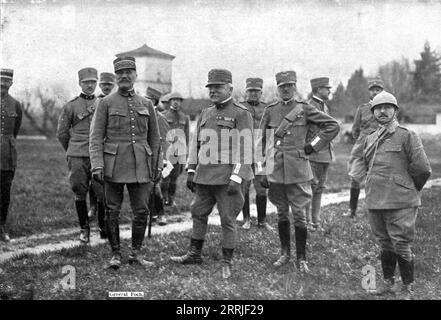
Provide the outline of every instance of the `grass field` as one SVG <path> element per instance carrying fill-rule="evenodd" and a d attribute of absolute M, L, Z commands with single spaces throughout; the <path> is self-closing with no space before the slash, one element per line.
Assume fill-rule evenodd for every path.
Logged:
<path fill-rule="evenodd" d="M 301 276 L 292 265 L 277 270 L 271 265 L 278 257 L 279 240 L 276 233 L 270 233 L 254 228 L 249 231 L 239 231 L 232 278 L 224 281 L 220 273 L 220 247 L 221 229 L 217 226 L 210 226 L 203 253 L 204 264 L 197 266 L 180 266 L 169 261 L 169 256 L 184 253 L 188 245 L 190 232 L 176 233 L 155 237 L 147 241 L 144 251 L 146 257 L 156 263 L 155 267 L 147 270 L 126 264 L 129 241 L 123 241 L 123 267 L 117 272 L 104 267 L 110 256 L 108 245 L 102 245 L 94 248 L 82 247 L 39 256 L 25 256 L 2 264 L 0 275 L 0 294 L 5 298 L 22 299 L 108 299 L 108 291 L 143 291 L 146 299 L 339 299 L 374 299 L 361 286 L 363 265 L 373 265 L 377 272 L 377 283 L 381 278 L 380 263 L 377 258 L 379 248 L 369 228 L 363 207 L 356 220 L 341 218 L 341 213 L 346 209 L 347 203 L 324 207 L 325 234 L 309 233 L 307 252 L 311 274 Z M 416 299 L 441 299 L 441 254 L 439 245 L 441 238 L 439 223 L 441 212 L 440 188 L 432 188 L 424 191 L 423 204 L 417 222 L 417 235 L 414 247 L 416 258 Z M 76 290 L 63 290 L 59 283 L 63 277 L 62 266 L 72 265 L 76 271 Z M 276 226 L 276 216 L 270 215 L 270 224 Z"/>
<path fill-rule="evenodd" d="M 23 140 L 18 140 L 18 166 L 13 183 L 11 205 L 8 221 L 11 236 L 15 237 L 39 233 L 61 228 L 77 226 L 77 217 L 74 206 L 74 198 L 68 182 L 67 171 L 67 164 L 63 150 L 56 140 L 39 141 Z M 336 161 L 330 166 L 326 192 L 335 192 L 345 188 L 349 188 L 349 180 L 347 175 L 346 166 L 351 146 L 344 144 L 335 144 Z M 440 139 L 425 140 L 426 151 L 431 161 L 433 172 L 432 178 L 437 178 L 441 176 L 441 158 L 440 154 L 441 146 Z M 179 177 L 176 201 L 179 208 L 183 211 L 189 210 L 192 195 L 185 185 L 186 173 Z M 120 222 L 129 222 L 131 217 L 127 193 L 126 193 Z M 254 201 L 254 188 L 251 188 L 251 201 Z"/>

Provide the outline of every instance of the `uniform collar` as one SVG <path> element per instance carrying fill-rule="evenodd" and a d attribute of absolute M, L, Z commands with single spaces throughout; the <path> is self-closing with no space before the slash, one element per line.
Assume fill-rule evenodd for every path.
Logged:
<path fill-rule="evenodd" d="M 81 92 L 80 95 L 80 97 L 86 100 L 92 100 L 96 97 L 95 96 L 94 94 L 90 95 L 88 95 L 83 92 Z"/>
<path fill-rule="evenodd" d="M 322 104 L 324 104 L 324 103 L 323 99 L 320 98 L 315 95 L 314 96 L 313 94 L 312 99 L 317 101 L 318 102 Z"/>
<path fill-rule="evenodd" d="M 293 95 L 293 97 L 288 100 L 285 100 L 281 99 L 280 102 L 284 105 L 290 104 L 291 102 L 295 100 L 295 95 Z"/>
<path fill-rule="evenodd" d="M 255 102 L 257 101 L 247 101 L 248 104 L 252 106 L 258 106 L 260 103 L 260 101 Z"/>
<path fill-rule="evenodd" d="M 226 99 L 218 104 L 215 104 L 217 108 L 222 108 L 226 106 L 232 99 L 232 96 L 230 96 L 230 97 Z"/>
<path fill-rule="evenodd" d="M 123 91 L 119 89 L 118 88 L 118 92 L 121 96 L 126 97 L 130 97 L 128 96 L 133 97 L 135 95 L 135 91 L 133 88 L 127 91 Z"/>
<path fill-rule="evenodd" d="M 383 125 L 380 125 L 380 127 L 385 127 L 389 133 L 394 133 L 399 124 L 398 120 L 395 118 L 388 123 Z"/>

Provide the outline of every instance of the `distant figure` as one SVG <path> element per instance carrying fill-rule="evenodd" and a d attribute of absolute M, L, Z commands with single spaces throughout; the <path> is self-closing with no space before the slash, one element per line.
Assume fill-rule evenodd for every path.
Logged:
<path fill-rule="evenodd" d="M 168 123 L 170 130 L 168 134 L 176 140 L 171 146 L 172 153 L 167 160 L 168 160 L 173 164 L 173 168 L 169 175 L 163 179 L 161 185 L 162 193 L 165 199 L 165 206 L 172 206 L 178 213 L 179 211 L 175 202 L 175 197 L 177 186 L 177 180 L 183 171 L 186 162 L 189 139 L 189 117 L 182 112 L 182 104 L 184 99 L 181 94 L 174 92 L 169 95 L 170 108 L 164 111 L 163 113 Z"/>
<path fill-rule="evenodd" d="M 371 111 L 374 117 L 379 124 L 379 128 L 367 137 L 363 145 L 363 157 L 366 173 L 366 206 L 369 212 L 369 219 L 372 230 L 381 245 L 381 262 L 384 282 L 382 286 L 378 286 L 374 294 L 398 293 L 393 290 L 395 269 L 398 264 L 403 286 L 401 290 L 404 299 L 411 299 L 414 293 L 413 287 L 414 279 L 414 256 L 411 249 L 415 234 L 415 224 L 418 208 L 421 204 L 420 192 L 431 174 L 431 168 L 418 134 L 398 124 L 396 115 L 399 108 L 396 98 L 390 93 L 383 91 L 374 97 L 371 103 Z"/>
<path fill-rule="evenodd" d="M 329 166 L 333 159 L 332 141 L 322 149 L 309 155 L 309 159 L 313 175 L 313 179 L 311 183 L 312 191 L 312 198 L 311 203 L 305 206 L 307 222 L 311 222 L 311 231 L 323 231 L 321 224 L 320 214 L 322 193 L 326 183 Z M 325 77 L 311 79 L 312 96 L 308 103 L 324 113 L 329 114 L 329 109 L 326 104 L 329 98 L 330 90 L 329 78 Z M 311 124 L 308 131 L 307 138 L 307 143 L 312 142 L 320 132 L 320 127 L 317 125 Z"/>
<path fill-rule="evenodd" d="M 257 227 L 270 231 L 274 230 L 266 221 L 267 191 L 261 184 L 262 177 L 264 176 L 258 175 L 252 180 L 244 181 L 242 185 L 245 200 L 244 205 L 242 210 L 244 221 L 242 228 L 247 230 L 251 228 L 250 211 L 250 202 L 249 195 L 251 183 L 253 183 L 256 193 L 256 197 L 255 201 L 257 209 Z M 267 104 L 261 101 L 263 85 L 263 80 L 260 78 L 246 78 L 246 101 L 241 103 L 252 113 L 254 129 L 258 129 L 264 110 Z M 254 170 L 256 169 L 254 163 L 253 165 Z"/>
<path fill-rule="evenodd" d="M 162 112 L 168 110 L 170 106 L 170 102 L 169 99 L 170 93 L 163 95 L 160 100 L 160 104 L 158 104 L 158 108 L 160 112 Z"/>
<path fill-rule="evenodd" d="M 361 185 L 365 175 L 362 157 L 363 157 L 363 144 L 366 137 L 368 135 L 375 131 L 378 127 L 378 123 L 375 119 L 370 109 L 371 107 L 371 102 L 359 105 L 356 111 L 352 128 L 352 133 L 354 140 L 356 140 L 351 152 L 350 158 L 348 163 L 349 175 L 351 178 L 349 209 L 343 216 L 349 216 L 353 218 L 356 216 L 358 201 Z M 369 94 L 371 101 L 376 95 L 384 90 L 384 82 L 379 78 L 369 81 L 368 86 Z"/>
<path fill-rule="evenodd" d="M 78 71 L 79 85 L 82 91 L 80 95 L 69 101 L 63 108 L 58 121 L 57 133 L 57 137 L 66 152 L 69 172 L 69 179 L 73 193 L 75 194 L 75 205 L 79 221 L 80 229 L 80 241 L 85 244 L 89 242 L 90 230 L 88 212 L 86 198 L 89 191 L 93 186 L 91 179 L 89 151 L 89 134 L 91 121 L 96 106 L 95 102 L 97 98 L 94 94 L 97 84 L 98 77 L 96 68 L 85 68 Z M 101 235 L 105 237 L 105 229 L 100 229 Z M 97 190 L 96 194 L 101 193 Z"/>
<path fill-rule="evenodd" d="M 0 168 L 1 173 L 0 180 L 1 184 L 0 201 L 1 212 L 0 213 L 0 241 L 9 242 L 10 238 L 6 228 L 6 221 L 8 213 L 10 201 L 10 192 L 17 164 L 16 138 L 20 128 L 22 120 L 22 108 L 19 102 L 11 96 L 8 92 L 13 83 L 13 70 L 3 68 L 0 70 L 1 84 L 1 157 Z"/>
<path fill-rule="evenodd" d="M 167 150 L 169 146 L 169 142 L 166 140 L 167 134 L 170 129 L 166 117 L 158 110 L 158 106 L 161 96 L 161 92 L 151 87 L 147 87 L 146 94 L 146 98 L 151 100 L 155 108 L 158 124 L 161 142 L 161 158 L 158 162 L 159 169 L 161 170 L 167 165 L 166 156 Z M 162 226 L 167 224 L 167 220 L 165 215 L 164 204 L 164 198 L 160 186 L 162 180 L 163 175 L 162 174 L 159 181 L 156 185 L 155 189 L 152 193 L 149 203 L 150 212 L 154 212 L 153 221 L 157 219 L 158 225 Z M 155 205 L 153 208 L 153 201 Z"/>

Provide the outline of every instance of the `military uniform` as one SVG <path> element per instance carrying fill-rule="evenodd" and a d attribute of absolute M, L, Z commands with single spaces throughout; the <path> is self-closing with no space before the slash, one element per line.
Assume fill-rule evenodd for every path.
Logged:
<path fill-rule="evenodd" d="M 89 135 L 91 119 L 95 110 L 95 95 L 87 95 L 82 93 L 70 101 L 64 106 L 58 120 L 57 137 L 66 152 L 69 172 L 69 179 L 72 190 L 75 195 L 75 204 L 79 220 L 80 227 L 84 237 L 82 241 L 88 242 L 90 229 L 86 199 L 91 186 L 91 179 L 89 151 Z M 78 73 L 80 81 L 92 79 L 98 80 L 97 71 L 93 68 L 83 68 Z"/>
<path fill-rule="evenodd" d="M 250 208 L 249 193 L 252 181 L 256 192 L 256 199 L 255 201 L 257 209 L 257 216 L 258 226 L 264 226 L 266 217 L 267 195 L 267 191 L 261 184 L 262 176 L 258 175 L 253 179 L 243 182 L 244 206 L 242 210 L 245 223 L 250 220 Z M 261 101 L 253 102 L 244 101 L 242 103 L 250 112 L 253 118 L 253 128 L 258 129 L 262 117 L 267 104 Z M 263 80 L 259 78 L 246 78 L 246 90 L 262 90 L 263 86 Z M 248 228 L 249 224 L 245 227 Z"/>
<path fill-rule="evenodd" d="M 350 198 L 349 206 L 350 208 L 350 214 L 353 218 L 356 213 L 358 203 L 358 199 L 360 191 L 360 186 L 366 174 L 364 167 L 363 154 L 363 146 L 365 138 L 372 133 L 378 128 L 378 123 L 373 116 L 371 109 L 371 102 L 358 106 L 354 118 L 352 129 L 352 135 L 355 140 L 355 144 L 352 148 L 350 158 L 348 164 L 348 173 L 351 179 Z M 369 81 L 368 86 L 369 89 L 376 87 L 384 89 L 384 82 L 380 79 L 376 79 Z"/>
<path fill-rule="evenodd" d="M 382 263 L 384 279 L 393 279 L 397 261 L 399 266 L 403 284 L 407 285 L 413 282 L 413 258 L 411 247 L 415 234 L 415 222 L 417 214 L 417 208 L 421 205 L 420 192 L 431 173 L 431 168 L 420 139 L 416 133 L 399 125 L 397 120 L 393 120 L 389 123 L 381 126 L 373 133 L 366 138 L 364 145 L 364 153 L 365 169 L 367 173 L 366 182 L 366 206 L 369 211 L 369 218 L 372 229 L 382 247 Z M 398 107 L 395 98 L 384 90 L 373 99 L 373 107 L 385 103 L 391 103 Z"/>
<path fill-rule="evenodd" d="M 149 212 L 148 207 L 149 196 L 152 188 L 152 181 L 155 177 L 160 139 L 156 114 L 151 101 L 136 94 L 133 89 L 126 91 L 119 90 L 100 100 L 92 121 L 90 136 L 90 153 L 93 173 L 103 169 L 106 207 L 106 216 L 108 228 L 108 237 L 114 256 L 118 256 L 120 262 L 119 216 L 123 199 L 123 191 L 126 184 L 129 193 L 131 205 L 134 216 L 132 224 L 132 254 L 135 259 L 142 246 Z M 131 57 L 121 57 L 114 60 L 115 72 L 125 69 L 136 69 L 135 59 Z"/>
<path fill-rule="evenodd" d="M 339 126 L 336 120 L 327 114 L 310 105 L 295 96 L 286 101 L 281 100 L 269 105 L 265 110 L 259 129 L 260 134 L 257 139 L 257 150 L 264 152 L 265 171 L 269 185 L 269 199 L 277 207 L 279 235 L 282 247 L 282 255 L 280 265 L 287 262 L 290 256 L 290 223 L 288 215 L 290 206 L 294 217 L 297 258 L 298 262 L 306 261 L 306 245 L 307 233 L 305 213 L 304 207 L 311 201 L 311 189 L 310 182 L 313 178 L 309 158 L 304 149 L 307 133 L 312 124 L 318 125 L 320 130 L 310 145 L 315 151 L 319 151 L 328 145 L 331 140 L 338 134 Z M 278 86 L 296 82 L 296 76 L 294 71 L 279 72 L 276 76 Z M 274 133 L 273 137 L 267 130 Z"/>
<path fill-rule="evenodd" d="M 167 141 L 167 134 L 170 129 L 166 118 L 160 111 L 157 107 L 159 101 L 161 97 L 161 92 L 153 88 L 148 87 L 146 91 L 146 98 L 150 99 L 154 105 L 157 118 L 160 137 L 161 143 L 160 142 L 161 150 L 160 156 L 162 157 L 158 161 L 158 167 L 162 170 L 165 165 L 166 154 L 169 146 L 169 141 Z M 156 183 L 155 189 L 150 198 L 149 205 L 149 210 L 157 216 L 159 225 L 165 225 L 167 222 L 165 216 L 163 195 L 160 187 L 160 183 Z"/>
<path fill-rule="evenodd" d="M 224 101 L 203 110 L 198 120 L 195 132 L 190 145 L 188 164 L 189 177 L 194 172 L 195 197 L 191 205 L 191 212 L 193 221 L 192 238 L 189 252 L 181 257 L 173 257 L 172 260 L 182 263 L 196 263 L 201 262 L 200 254 L 207 230 L 208 217 L 216 203 L 220 214 L 222 231 L 223 273 L 225 278 L 230 276 L 230 266 L 236 242 L 236 218 L 243 206 L 244 200 L 240 185 L 244 180 L 250 180 L 254 177 L 251 166 L 252 142 L 252 132 L 253 122 L 250 112 L 242 105 L 233 101 L 232 96 Z M 214 69 L 209 72 L 207 86 L 218 84 L 231 84 L 232 75 L 228 70 L 220 69 Z M 225 143 L 224 134 L 233 134 L 232 143 Z M 248 144 L 244 144 L 244 139 L 237 138 L 239 133 L 248 136 Z M 234 192 L 229 192 L 231 186 L 236 184 L 240 186 Z"/>
<path fill-rule="evenodd" d="M 322 149 L 309 155 L 309 159 L 313 175 L 313 179 L 311 183 L 312 193 L 312 197 L 311 204 L 306 206 L 306 216 L 307 220 L 312 222 L 313 227 L 318 228 L 321 221 L 320 217 L 321 201 L 322 194 L 325 187 L 325 183 L 327 179 L 327 174 L 329 166 L 333 159 L 332 141 Z M 329 109 L 323 100 L 314 94 L 308 102 L 311 105 L 315 107 L 320 111 L 324 112 L 329 115 Z M 332 88 L 329 84 L 329 78 L 325 77 L 320 78 L 311 79 L 311 86 L 313 90 L 317 89 L 321 87 Z M 316 125 L 312 124 L 309 128 L 306 141 L 308 143 L 312 142 L 315 137 L 320 131 L 320 127 Z"/>
<path fill-rule="evenodd" d="M 170 129 L 168 134 L 171 140 L 178 139 L 171 144 L 171 153 L 168 160 L 173 164 L 173 169 L 168 176 L 164 178 L 161 184 L 162 193 L 165 198 L 166 205 L 170 205 L 174 204 L 174 199 L 177 185 L 176 184 L 178 178 L 183 171 L 186 161 L 189 138 L 189 117 L 184 114 L 181 110 L 175 110 L 171 107 L 163 112 Z M 173 99 L 174 95 L 173 92 L 169 97 L 169 99 Z M 175 96 L 182 99 L 180 95 Z M 179 136 L 179 139 L 175 138 Z M 183 133 L 185 137 L 182 136 Z"/>
<path fill-rule="evenodd" d="M 9 240 L 6 231 L 5 227 L 10 201 L 10 192 L 12 183 L 14 176 L 17 163 L 16 138 L 20 129 L 22 118 L 22 108 L 19 102 L 12 97 L 6 92 L 2 92 L 1 101 L 1 160 L 0 164 L 1 180 L 0 205 L 1 209 L 0 216 L 0 240 Z M 13 76 L 13 70 L 9 69 L 1 69 L 1 75 L 2 79 L 12 80 Z"/>

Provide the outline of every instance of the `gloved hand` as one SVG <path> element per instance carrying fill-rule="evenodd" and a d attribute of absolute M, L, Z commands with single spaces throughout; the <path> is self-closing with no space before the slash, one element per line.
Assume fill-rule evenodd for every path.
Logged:
<path fill-rule="evenodd" d="M 311 154 L 316 151 L 314 149 L 311 145 L 312 144 L 307 144 L 306 146 L 305 144 L 304 151 L 306 155 L 309 155 Z"/>
<path fill-rule="evenodd" d="M 191 190 L 191 192 L 194 192 L 195 190 L 195 183 L 193 182 L 194 176 L 194 172 L 190 172 L 189 174 L 188 172 L 187 183 L 186 181 L 187 188 Z"/>
<path fill-rule="evenodd" d="M 240 192 L 241 188 L 241 184 L 238 183 L 232 180 L 231 179 L 228 185 L 227 192 L 228 195 L 234 195 Z"/>
<path fill-rule="evenodd" d="M 268 176 L 264 176 L 260 182 L 260 183 L 263 188 L 268 189 L 269 187 L 269 183 L 267 177 Z"/>
<path fill-rule="evenodd" d="M 96 181 L 101 184 L 104 182 L 104 175 L 103 168 L 97 168 L 92 171 L 92 178 Z"/>

